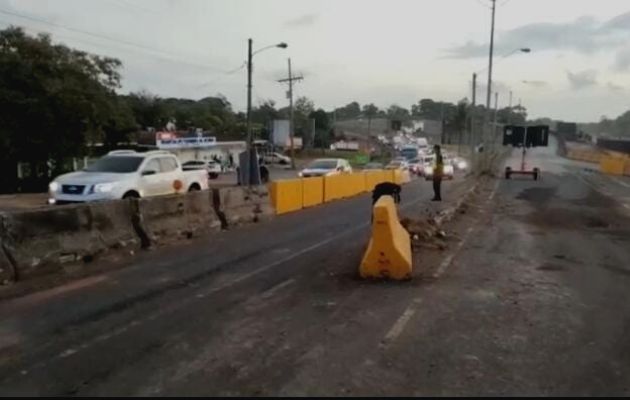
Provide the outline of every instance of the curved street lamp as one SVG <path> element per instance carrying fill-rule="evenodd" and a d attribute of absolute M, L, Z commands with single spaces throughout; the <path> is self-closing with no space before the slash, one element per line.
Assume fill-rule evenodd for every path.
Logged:
<path fill-rule="evenodd" d="M 258 167 L 258 162 L 257 157 L 254 156 L 252 152 L 253 148 L 253 138 L 251 126 L 251 114 L 252 70 L 252 59 L 254 55 L 271 48 L 278 48 L 285 49 L 288 47 L 288 43 L 282 42 L 261 48 L 255 51 L 252 51 L 252 46 L 253 42 L 251 38 L 248 41 L 248 53 L 247 72 L 248 76 L 247 93 L 247 114 L 246 125 L 247 141 L 248 165 L 249 169 L 246 173 L 241 175 L 247 180 L 247 184 L 258 184 L 257 179 L 252 178 L 259 175 L 258 174 L 252 175 L 252 165 L 257 169 Z"/>

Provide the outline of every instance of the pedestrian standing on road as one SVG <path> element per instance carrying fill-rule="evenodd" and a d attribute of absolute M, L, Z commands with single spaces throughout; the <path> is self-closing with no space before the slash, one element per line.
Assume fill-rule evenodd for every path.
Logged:
<path fill-rule="evenodd" d="M 441 184 L 444 171 L 444 164 L 440 146 L 435 144 L 434 148 L 435 158 L 435 163 L 433 173 L 433 184 L 434 196 L 432 201 L 441 201 Z"/>

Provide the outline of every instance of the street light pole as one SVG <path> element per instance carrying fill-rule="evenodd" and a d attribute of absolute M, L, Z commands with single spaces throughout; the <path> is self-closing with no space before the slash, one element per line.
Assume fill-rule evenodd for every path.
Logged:
<path fill-rule="evenodd" d="M 246 124 L 247 136 L 247 148 L 248 152 L 251 152 L 253 145 L 253 141 L 251 123 L 251 111 L 252 77 L 252 56 L 253 58 L 252 49 L 252 40 L 251 37 L 248 41 L 248 52 L 247 71 L 248 75 L 247 94 L 247 120 Z"/>
<path fill-rule="evenodd" d="M 474 155 L 475 141 L 475 123 L 476 101 L 477 77 L 477 73 L 473 73 L 472 78 L 472 100 L 470 116 L 470 154 L 471 160 Z"/>
<path fill-rule="evenodd" d="M 491 30 L 490 42 L 489 51 L 488 76 L 487 83 L 486 106 L 486 116 L 485 120 L 488 121 L 488 116 L 491 105 L 492 81 L 493 58 L 494 46 L 494 40 L 495 18 L 496 4 L 496 0 L 491 0 L 492 2 Z"/>
<path fill-rule="evenodd" d="M 275 45 L 268 46 L 253 52 L 252 48 L 253 44 L 253 40 L 249 37 L 248 42 L 247 76 L 247 106 L 246 129 L 246 151 L 244 155 L 246 155 L 246 170 L 241 169 L 239 176 L 239 181 L 243 184 L 251 185 L 259 183 L 257 178 L 253 178 L 253 176 L 258 176 L 258 160 L 254 153 L 252 125 L 251 123 L 252 95 L 252 59 L 255 54 L 272 47 L 287 48 L 287 44 L 283 42 Z M 252 170 L 256 174 L 252 175 Z"/>

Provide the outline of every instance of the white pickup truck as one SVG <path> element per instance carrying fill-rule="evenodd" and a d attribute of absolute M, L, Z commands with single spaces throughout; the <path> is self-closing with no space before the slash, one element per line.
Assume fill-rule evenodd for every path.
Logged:
<path fill-rule="evenodd" d="M 203 170 L 183 171 L 180 163 L 176 156 L 166 151 L 152 151 L 141 153 L 130 150 L 119 150 L 111 152 L 83 170 L 58 176 L 49 185 L 49 204 L 60 204 L 143 197 L 180 193 L 188 191 L 203 190 L 208 189 L 207 173 Z"/>

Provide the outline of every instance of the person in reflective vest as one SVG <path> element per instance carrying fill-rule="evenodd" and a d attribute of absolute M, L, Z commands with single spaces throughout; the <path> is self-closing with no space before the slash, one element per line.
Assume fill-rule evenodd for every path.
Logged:
<path fill-rule="evenodd" d="M 434 196 L 432 201 L 441 201 L 441 184 L 443 176 L 444 170 L 444 164 L 440 146 L 435 144 L 434 148 L 435 158 L 435 164 L 433 170 L 433 184 Z"/>

